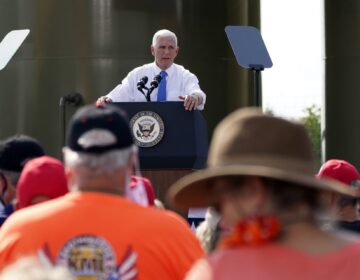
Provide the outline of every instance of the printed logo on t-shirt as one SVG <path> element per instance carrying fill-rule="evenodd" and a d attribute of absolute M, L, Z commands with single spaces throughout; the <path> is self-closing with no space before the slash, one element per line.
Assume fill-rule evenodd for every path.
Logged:
<path fill-rule="evenodd" d="M 115 254 L 111 244 L 104 239 L 93 235 L 82 235 L 69 240 L 61 249 L 57 257 L 56 263 L 67 267 L 72 273 L 77 280 L 104 280 L 127 279 L 136 279 L 138 274 L 136 266 L 137 254 L 129 246 L 127 249 L 121 261 L 117 263 Z"/>

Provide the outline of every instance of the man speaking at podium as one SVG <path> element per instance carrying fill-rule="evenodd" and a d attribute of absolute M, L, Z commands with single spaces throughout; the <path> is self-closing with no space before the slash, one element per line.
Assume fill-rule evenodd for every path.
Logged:
<path fill-rule="evenodd" d="M 177 38 L 175 34 L 168 30 L 164 29 L 156 32 L 153 37 L 151 48 L 151 52 L 156 61 L 136 68 L 129 72 L 126 78 L 108 94 L 99 98 L 97 102 L 98 105 L 111 102 L 138 102 L 151 101 L 155 102 L 174 101 L 184 100 L 184 105 L 185 109 L 191 111 L 195 109 L 199 110 L 203 110 L 206 99 L 205 93 L 200 89 L 199 82 L 196 76 L 182 66 L 174 63 L 174 60 L 178 54 L 179 48 L 177 42 Z"/>

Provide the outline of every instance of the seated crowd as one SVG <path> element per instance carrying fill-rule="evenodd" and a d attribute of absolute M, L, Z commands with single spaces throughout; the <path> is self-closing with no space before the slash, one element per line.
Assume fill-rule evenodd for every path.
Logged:
<path fill-rule="evenodd" d="M 265 114 L 254 108 L 239 109 L 222 120 L 215 130 L 209 152 L 207 167 L 183 177 L 170 187 L 167 197 L 169 205 L 182 209 L 193 207 L 207 208 L 205 219 L 193 233 L 189 224 L 178 214 L 159 205 L 151 181 L 141 176 L 138 166 L 138 155 L 125 114 L 117 107 L 105 105 L 98 106 L 88 105 L 78 110 L 69 123 L 66 146 L 64 150 L 64 163 L 45 154 L 39 142 L 29 136 L 17 135 L 0 142 L 0 280 L 17 279 L 229 279 L 356 279 L 360 277 L 360 269 L 357 265 L 360 255 L 358 203 L 360 175 L 355 166 L 344 160 L 333 159 L 328 161 L 316 172 L 309 138 L 304 127 L 300 124 Z"/>

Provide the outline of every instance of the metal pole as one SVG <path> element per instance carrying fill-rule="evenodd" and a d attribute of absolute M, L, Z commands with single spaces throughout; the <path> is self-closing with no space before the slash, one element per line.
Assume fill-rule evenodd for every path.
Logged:
<path fill-rule="evenodd" d="M 259 78 L 260 74 L 260 70 L 258 69 L 252 69 L 253 73 L 254 90 L 253 95 L 254 93 L 254 104 L 256 107 L 260 107 L 261 105 L 260 87 L 259 82 L 260 84 Z"/>

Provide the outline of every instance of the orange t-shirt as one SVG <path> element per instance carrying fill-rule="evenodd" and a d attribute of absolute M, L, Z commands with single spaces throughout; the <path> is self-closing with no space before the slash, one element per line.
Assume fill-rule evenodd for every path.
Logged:
<path fill-rule="evenodd" d="M 53 263 L 67 266 L 78 279 L 107 279 L 111 276 L 115 279 L 182 279 L 195 260 L 203 256 L 203 252 L 199 243 L 188 227 L 177 218 L 161 210 L 153 208 L 143 208 L 119 196 L 89 192 L 69 193 L 60 198 L 18 211 L 9 218 L 0 230 L 0 264 L 1 268 L 22 256 L 35 253 L 47 256 Z"/>
<path fill-rule="evenodd" d="M 360 279 L 360 268 L 359 264 L 360 256 L 360 243 L 356 242 L 346 246 L 342 249 L 335 252 L 319 255 L 310 255 L 300 251 L 283 246 L 273 244 L 257 247 L 243 247 L 235 249 L 224 250 L 216 252 L 207 259 L 202 259 L 198 261 L 187 275 L 186 280 L 213 280 L 222 279 L 273 280 L 329 280 Z"/>

